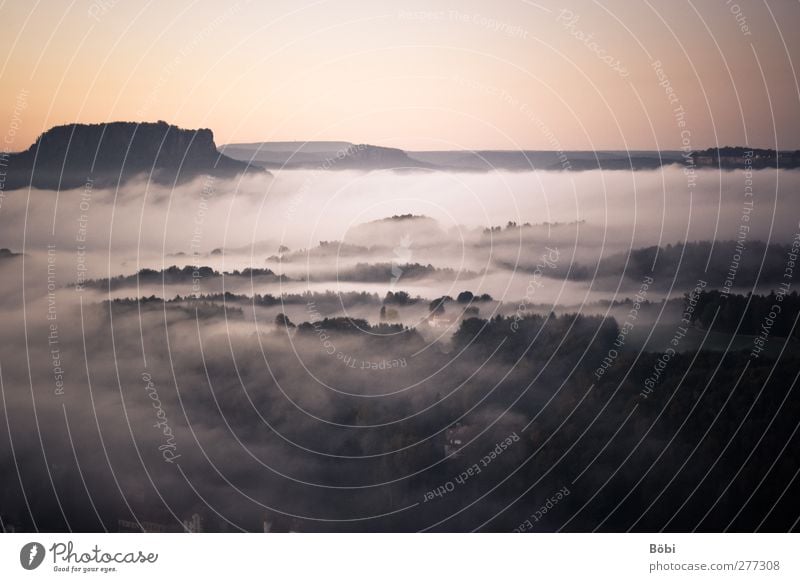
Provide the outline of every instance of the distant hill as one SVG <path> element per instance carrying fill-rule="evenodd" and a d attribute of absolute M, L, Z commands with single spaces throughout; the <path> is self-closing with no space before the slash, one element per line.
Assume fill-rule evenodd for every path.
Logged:
<path fill-rule="evenodd" d="M 404 150 L 364 144 L 355 144 L 348 142 L 324 141 L 322 142 L 270 142 L 226 145 L 219 147 L 222 153 L 240 161 L 256 163 L 270 169 L 313 169 L 336 170 L 379 170 L 390 169 L 394 170 L 435 169 L 436 165 L 410 157 Z"/>
<path fill-rule="evenodd" d="M 167 184 L 186 181 L 205 174 L 227 177 L 247 172 L 265 172 L 261 169 L 218 153 L 210 129 L 186 130 L 160 121 L 156 123 L 115 122 L 96 124 L 73 124 L 54 127 L 42 134 L 26 151 L 7 155 L 5 162 L 7 174 L 5 189 L 11 189 L 29 186 L 46 189 L 68 189 L 82 186 L 91 178 L 95 186 L 111 185 L 142 174 L 157 182 Z"/>
<path fill-rule="evenodd" d="M 355 225 L 347 231 L 344 242 L 355 245 L 366 246 L 374 248 L 387 247 L 393 250 L 395 257 L 405 262 L 409 261 L 414 249 L 426 245 L 439 244 L 448 237 L 436 219 L 422 215 L 403 214 L 389 217 Z"/>

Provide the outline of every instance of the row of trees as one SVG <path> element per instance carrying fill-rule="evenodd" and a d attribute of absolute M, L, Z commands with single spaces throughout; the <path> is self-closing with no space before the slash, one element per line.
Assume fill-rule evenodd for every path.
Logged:
<path fill-rule="evenodd" d="M 693 287 L 699 279 L 707 281 L 710 286 L 721 287 L 729 276 L 734 265 L 734 286 L 739 287 L 751 287 L 758 284 L 776 284 L 783 281 L 786 258 L 792 247 L 782 244 L 766 244 L 760 241 L 748 241 L 743 252 L 739 252 L 736 241 L 698 241 L 640 248 L 612 255 L 603 259 L 596 266 L 575 263 L 563 265 L 548 271 L 548 275 L 554 277 L 567 277 L 571 280 L 585 281 L 592 278 L 623 277 L 637 281 L 646 276 L 653 276 L 656 287 L 667 288 L 674 282 L 679 287 Z"/>
<path fill-rule="evenodd" d="M 717 331 L 750 335 L 757 335 L 762 332 L 762 326 L 767 326 L 771 337 L 787 337 L 800 338 L 800 329 L 794 325 L 800 310 L 800 297 L 796 291 L 780 296 L 773 291 L 766 295 L 742 294 L 729 295 L 716 290 L 702 292 L 696 296 L 696 304 L 691 316 L 692 322 L 706 329 L 713 324 L 713 330 Z M 690 300 L 687 294 L 685 301 Z"/>

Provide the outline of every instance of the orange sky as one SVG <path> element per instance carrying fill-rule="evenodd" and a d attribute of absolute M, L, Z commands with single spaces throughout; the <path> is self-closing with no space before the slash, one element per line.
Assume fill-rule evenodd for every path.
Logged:
<path fill-rule="evenodd" d="M 760 147 L 800 148 L 800 98 L 792 64 L 800 54 L 800 3 L 713 0 L 565 1 L 339 1 L 138 2 L 123 0 L 59 1 L 2 3 L 1 67 L 0 138 L 3 149 L 23 150 L 47 127 L 72 122 L 165 120 L 186 127 L 211 127 L 218 143 L 278 140 L 344 140 L 415 149 L 491 148 L 496 149 L 677 149 L 687 140 L 692 148 L 744 143 Z"/>

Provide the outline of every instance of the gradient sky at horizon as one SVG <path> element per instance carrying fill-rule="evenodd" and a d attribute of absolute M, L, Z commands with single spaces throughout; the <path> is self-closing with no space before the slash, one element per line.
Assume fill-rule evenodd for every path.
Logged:
<path fill-rule="evenodd" d="M 800 148 L 800 96 L 794 64 L 800 54 L 800 3 L 714 0 L 641 2 L 574 0 L 559 2 L 512 0 L 492 3 L 473 1 L 270 1 L 268 5 L 242 0 L 221 5 L 204 0 L 157 3 L 107 0 L 62 2 L 42 0 L 35 2 L 5 2 L 0 7 L 5 33 L 0 36 L 2 93 L 0 116 L 0 147 L 13 151 L 27 148 L 47 127 L 74 122 L 165 120 L 183 127 L 211 127 L 217 143 L 299 140 L 342 140 L 414 149 L 676 149 L 688 143 L 694 150 L 716 145 L 747 144 L 756 147 Z M 676 117 L 675 107 L 682 107 L 686 117 Z M 675 90 L 671 104 L 665 86 Z"/>

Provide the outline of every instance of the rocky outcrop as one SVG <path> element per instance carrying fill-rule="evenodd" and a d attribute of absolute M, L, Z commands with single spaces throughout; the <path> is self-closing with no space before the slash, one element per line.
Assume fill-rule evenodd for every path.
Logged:
<path fill-rule="evenodd" d="M 217 152 L 212 133 L 209 129 L 186 130 L 160 121 L 156 123 L 115 122 L 98 124 L 73 124 L 54 127 L 42 134 L 28 150 L 7 156 L 6 190 L 28 186 L 47 189 L 67 189 L 81 186 L 91 179 L 95 186 L 111 185 L 139 176 L 164 184 L 180 183 L 205 174 L 228 178 L 245 172 L 264 172 L 263 169 L 230 158 Z"/>

